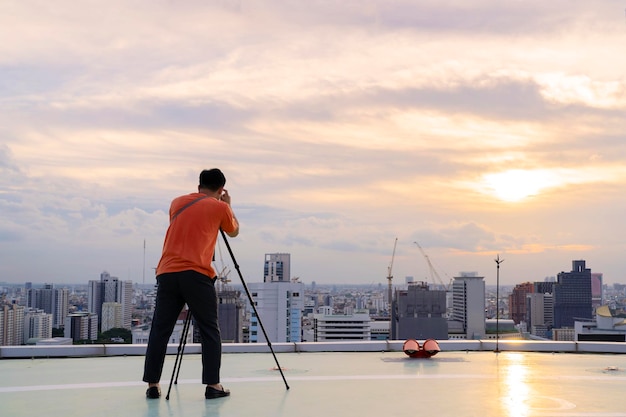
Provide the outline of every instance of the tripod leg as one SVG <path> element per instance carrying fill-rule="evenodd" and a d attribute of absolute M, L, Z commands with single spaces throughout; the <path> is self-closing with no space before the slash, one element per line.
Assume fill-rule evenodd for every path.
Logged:
<path fill-rule="evenodd" d="M 185 329 L 188 325 L 188 322 L 190 318 L 190 314 L 188 313 L 183 326 L 183 336 L 179 342 L 179 344 L 172 374 L 169 385 L 166 397 L 166 400 L 169 400 L 171 390 L 173 381 L 176 373 L 177 368 L 179 368 L 182 361 L 182 351 L 184 343 L 183 343 L 186 338 L 185 334 Z"/>
<path fill-rule="evenodd" d="M 187 342 L 191 319 L 191 314 L 189 310 L 187 310 L 187 315 L 184 323 L 182 335 L 182 347 L 180 355 L 181 357 L 178 363 L 178 368 L 176 372 L 176 376 L 173 384 L 177 384 L 181 366 L 182 362 L 182 358 Z"/>
<path fill-rule="evenodd" d="M 290 388 L 288 384 L 275 354 L 269 338 L 262 323 L 257 311 L 254 301 L 244 280 L 243 276 L 237 263 L 231 248 L 224 232 L 221 228 L 220 231 L 223 238 L 225 244 L 232 259 L 234 266 L 237 271 L 241 281 L 250 303 L 256 316 L 269 348 L 272 354 L 278 369 L 280 373 L 284 383 L 287 390 Z"/>

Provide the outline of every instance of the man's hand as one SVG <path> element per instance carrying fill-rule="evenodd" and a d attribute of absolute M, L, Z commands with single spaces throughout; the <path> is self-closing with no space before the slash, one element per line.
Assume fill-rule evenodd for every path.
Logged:
<path fill-rule="evenodd" d="M 230 205 L 231 203 L 231 198 L 226 189 L 224 189 L 222 194 L 220 198 L 220 200 L 225 202 L 226 203 Z"/>

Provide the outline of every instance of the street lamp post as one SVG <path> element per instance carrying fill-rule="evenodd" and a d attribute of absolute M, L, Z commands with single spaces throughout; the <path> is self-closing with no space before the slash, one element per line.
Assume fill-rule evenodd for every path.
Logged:
<path fill-rule="evenodd" d="M 497 277 L 496 300 L 496 347 L 495 352 L 498 353 L 499 351 L 499 275 L 500 265 L 504 260 L 505 259 L 500 259 L 499 254 L 498 254 L 495 260 L 495 261 L 497 265 Z"/>

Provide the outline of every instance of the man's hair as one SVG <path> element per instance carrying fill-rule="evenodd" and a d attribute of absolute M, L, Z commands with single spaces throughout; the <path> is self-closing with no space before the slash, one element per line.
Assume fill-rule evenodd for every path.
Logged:
<path fill-rule="evenodd" d="M 217 168 L 215 168 L 208 170 L 204 170 L 200 173 L 199 180 L 199 187 L 208 189 L 212 191 L 216 191 L 225 185 L 226 179 L 223 173 Z"/>

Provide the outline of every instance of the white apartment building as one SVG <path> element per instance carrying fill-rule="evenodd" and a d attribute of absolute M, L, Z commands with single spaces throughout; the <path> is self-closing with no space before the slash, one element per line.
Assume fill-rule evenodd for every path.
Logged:
<path fill-rule="evenodd" d="M 18 346 L 23 344 L 24 340 L 24 307 L 13 303 L 11 306 L 7 305 L 0 307 L 0 346 Z"/>
<path fill-rule="evenodd" d="M 465 339 L 479 339 L 484 337 L 485 333 L 485 286 L 484 277 L 475 275 L 477 273 L 461 273 L 460 277 L 454 277 L 454 281 L 452 287 L 452 293 L 453 303 L 449 326 L 449 332 L 452 333 L 457 328 L 462 332 Z M 459 338 L 458 335 L 451 335 L 450 338 Z"/>
<path fill-rule="evenodd" d="M 147 344 L 149 339 L 150 330 L 150 326 L 138 326 L 132 329 L 132 344 Z M 179 344 L 183 336 L 185 314 L 181 313 L 170 336 L 168 343 L 173 344 Z M 190 344 L 193 343 L 193 334 L 194 332 L 193 319 L 189 326 L 187 334 L 186 343 Z"/>
<path fill-rule="evenodd" d="M 250 325 L 250 343 L 266 343 L 266 339 L 259 323 L 259 318 L 266 332 L 270 342 L 302 342 L 302 313 L 304 309 L 304 284 L 299 282 L 289 282 L 273 281 L 275 282 L 251 283 L 249 289 L 260 318 L 255 317 L 253 307 L 247 306 L 251 314 Z"/>
<path fill-rule="evenodd" d="M 117 302 L 106 302 L 102 304 L 101 332 L 104 332 L 113 328 L 123 328 L 123 317 L 122 304 Z"/>
<path fill-rule="evenodd" d="M 122 308 L 122 323 L 119 327 L 129 329 L 131 328 L 132 312 L 132 302 L 133 294 L 132 281 L 121 281 L 119 278 L 111 276 L 108 272 L 103 271 L 100 277 L 100 281 L 93 280 L 89 281 L 88 294 L 88 310 L 102 319 L 103 317 L 102 307 L 104 303 L 116 302 L 121 304 Z"/>
<path fill-rule="evenodd" d="M 47 339 L 52 337 L 53 319 L 53 315 L 46 313 L 40 309 L 34 309 L 26 312 L 24 318 L 24 341 L 26 342 L 30 339 Z"/>
<path fill-rule="evenodd" d="M 357 310 L 352 314 L 341 315 L 325 314 L 329 311 L 325 311 L 314 315 L 313 335 L 313 341 L 317 342 L 347 340 L 355 341 L 360 340 L 371 340 L 371 328 L 369 311 L 365 310 Z"/>

